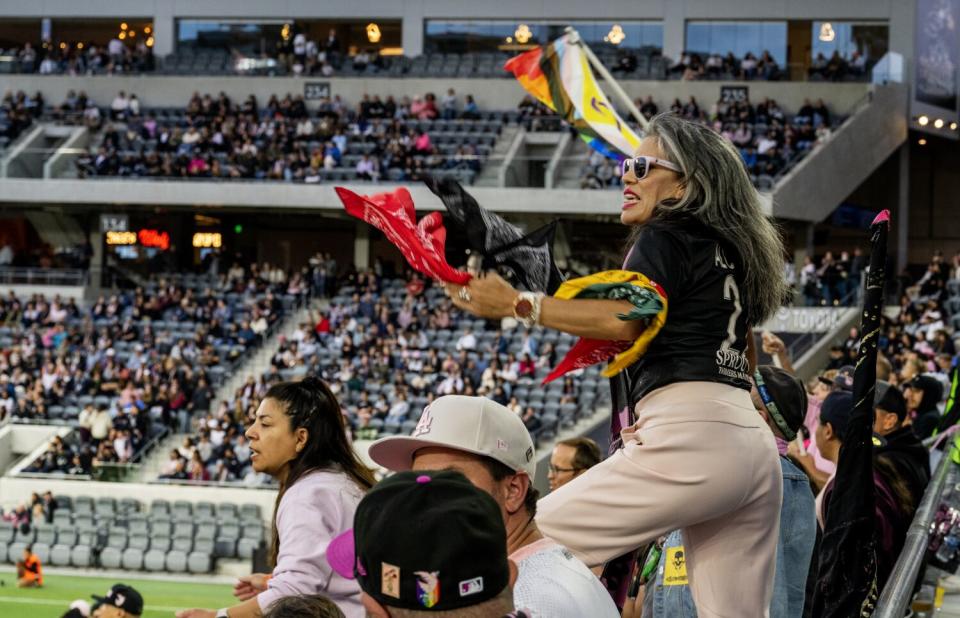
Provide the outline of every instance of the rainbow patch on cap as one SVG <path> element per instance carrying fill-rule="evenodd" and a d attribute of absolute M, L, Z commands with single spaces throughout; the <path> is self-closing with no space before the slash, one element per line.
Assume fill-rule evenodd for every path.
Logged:
<path fill-rule="evenodd" d="M 416 571 L 414 574 L 417 579 L 417 598 L 419 603 L 424 607 L 429 609 L 433 607 L 439 602 L 440 592 L 439 572 Z"/>

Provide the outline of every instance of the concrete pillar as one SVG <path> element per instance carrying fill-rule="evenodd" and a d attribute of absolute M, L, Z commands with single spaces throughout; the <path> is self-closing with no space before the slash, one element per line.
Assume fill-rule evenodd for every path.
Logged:
<path fill-rule="evenodd" d="M 425 21 L 424 19 L 422 2 L 414 0 L 405 2 L 405 8 L 402 20 L 402 25 L 401 42 L 404 55 L 408 57 L 415 57 L 423 54 L 424 48 Z"/>
<path fill-rule="evenodd" d="M 663 55 L 673 61 L 679 60 L 684 50 L 685 42 L 685 26 L 684 3 L 678 2 L 665 2 L 664 6 L 663 29 Z"/>
<path fill-rule="evenodd" d="M 89 273 L 89 280 L 88 287 L 98 291 L 102 288 L 102 274 L 105 261 L 104 244 L 104 235 L 100 230 L 99 222 L 97 220 L 89 233 L 89 241 L 92 247 L 92 255 L 90 260 Z"/>
<path fill-rule="evenodd" d="M 900 146 L 899 159 L 898 188 L 898 203 L 895 218 L 897 233 L 897 247 L 896 272 L 891 274 L 896 277 L 908 263 L 909 255 L 909 224 L 910 164 L 909 154 L 910 139 Z"/>
<path fill-rule="evenodd" d="M 166 3 L 157 3 L 157 12 L 154 17 L 153 28 L 154 45 L 153 47 L 154 55 L 158 57 L 164 57 L 175 52 L 176 40 L 176 22 L 171 9 Z"/>
<path fill-rule="evenodd" d="M 370 234 L 369 225 L 364 222 L 357 222 L 354 246 L 354 264 L 359 271 L 368 268 L 370 264 Z"/>

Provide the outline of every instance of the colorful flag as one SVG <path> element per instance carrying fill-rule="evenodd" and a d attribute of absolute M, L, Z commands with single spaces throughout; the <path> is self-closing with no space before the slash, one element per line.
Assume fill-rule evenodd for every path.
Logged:
<path fill-rule="evenodd" d="M 435 211 L 427 215 L 417 225 L 414 205 L 408 190 L 402 187 L 393 192 L 362 196 L 342 187 L 334 187 L 347 213 L 380 229 L 414 269 L 433 279 L 465 286 L 472 279 L 468 273 L 454 269 L 446 262 L 445 251 L 446 231 L 443 225 L 441 213 Z"/>
<path fill-rule="evenodd" d="M 643 355 L 666 321 L 668 304 L 666 294 L 662 287 L 642 274 L 623 270 L 610 270 L 568 281 L 561 285 L 554 296 L 561 299 L 580 298 L 597 298 L 628 301 L 635 306 L 629 313 L 617 315 L 622 320 L 649 319 L 649 325 L 635 341 L 617 341 L 580 338 L 552 372 L 543 380 L 544 385 L 568 372 L 612 359 L 602 375 L 612 377 L 634 362 Z"/>
<path fill-rule="evenodd" d="M 514 74 L 524 89 L 544 104 L 560 115 L 577 130 L 583 140 L 596 150 L 611 158 L 619 160 L 632 156 L 640 143 L 640 136 L 622 120 L 600 88 L 590 67 L 588 59 L 579 44 L 571 43 L 567 34 L 547 45 L 526 52 L 507 61 L 504 68 Z"/>

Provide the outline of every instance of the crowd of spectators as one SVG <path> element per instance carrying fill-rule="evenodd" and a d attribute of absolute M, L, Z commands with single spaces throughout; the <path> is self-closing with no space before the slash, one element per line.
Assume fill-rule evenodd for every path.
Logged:
<path fill-rule="evenodd" d="M 152 47 L 147 44 L 147 37 L 141 37 L 134 43 L 123 41 L 116 36 L 107 41 L 57 41 L 47 40 L 36 46 L 29 42 L 17 47 L 0 51 L 13 58 L 15 63 L 14 70 L 20 73 L 59 74 L 78 75 L 105 74 L 109 75 L 150 72 L 154 70 L 156 65 Z"/>
<path fill-rule="evenodd" d="M 222 401 L 203 417 L 188 443 L 171 453 L 160 478 L 177 480 L 267 482 L 249 468 L 249 450 L 242 432 L 252 423 L 262 397 L 273 384 L 307 375 L 322 376 L 338 397 L 354 439 L 369 439 L 410 430 L 423 408 L 438 396 L 450 394 L 485 395 L 515 411 L 534 435 L 555 431 L 560 418 L 589 412 L 607 396 L 594 371 L 576 373 L 538 393 L 535 385 L 555 365 L 572 342 L 544 332 L 520 329 L 504 330 L 462 314 L 444 296 L 440 289 L 413 272 L 399 279 L 379 260 L 367 272 L 350 269 L 338 278 L 336 260 L 320 253 L 310 260 L 312 282 L 315 295 L 332 297 L 328 309 L 313 314 L 288 337 L 283 338 L 270 359 L 269 369 L 260 376 L 249 376 L 228 401 Z"/>
<path fill-rule="evenodd" d="M 24 130 L 32 125 L 35 120 L 41 116 L 44 110 L 45 101 L 43 95 L 39 91 L 32 97 L 21 91 L 13 92 L 8 90 L 0 103 L 0 151 L 16 139 Z"/>
<path fill-rule="evenodd" d="M 80 177 L 101 176 L 203 178 L 278 180 L 316 183 L 330 177 L 329 172 L 344 173 L 350 178 L 374 180 L 384 177 L 397 181 L 417 181 L 429 171 L 478 173 L 485 154 L 491 149 L 500 124 L 471 124 L 481 116 L 471 94 L 461 99 L 451 88 L 438 104 L 432 92 L 412 99 L 365 95 L 353 109 L 337 96 L 322 100 L 316 111 L 309 111 L 302 96 L 271 96 L 264 106 L 252 95 L 239 104 L 221 92 L 218 96 L 193 94 L 185 109 L 169 114 L 141 109 L 137 97 L 120 92 L 110 107 L 111 121 L 106 124 L 98 144 L 76 161 Z M 83 94 L 68 99 L 57 109 L 78 111 Z"/>
<path fill-rule="evenodd" d="M 26 501 L 6 510 L 0 505 L 0 521 L 12 523 L 17 529 L 25 533 L 30 531 L 32 525 L 49 524 L 53 522 L 55 513 L 58 507 L 58 502 L 50 491 L 45 491 L 42 496 L 36 492 L 32 493 L 30 500 Z"/>
<path fill-rule="evenodd" d="M 773 180 L 787 165 L 807 153 L 830 136 L 835 118 L 821 99 L 814 103 L 806 99 L 795 115 L 788 115 L 775 100 L 767 98 L 755 105 L 748 100 L 743 102 L 718 100 L 710 109 L 702 107 L 694 96 L 685 103 L 676 98 L 667 110 L 709 126 L 731 141 L 738 149 L 756 185 L 764 189 L 771 189 Z M 592 189 L 620 186 L 620 172 L 615 163 L 594 150 L 590 156 L 581 174 L 581 187 Z M 639 110 L 648 120 L 661 110 L 650 96 L 635 101 Z"/>
<path fill-rule="evenodd" d="M 724 57 L 718 53 L 704 54 L 686 51 L 669 70 L 670 75 L 677 75 L 684 80 L 715 79 L 757 80 L 777 81 L 786 77 L 783 70 L 767 49 L 758 57 L 749 51 L 743 58 L 737 58 L 731 51 Z"/>

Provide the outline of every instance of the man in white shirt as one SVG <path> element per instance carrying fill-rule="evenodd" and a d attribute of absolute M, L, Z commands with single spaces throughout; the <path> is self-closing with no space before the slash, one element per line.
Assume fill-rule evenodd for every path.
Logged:
<path fill-rule="evenodd" d="M 477 340 L 471 329 L 468 328 L 464 334 L 459 338 L 456 347 L 457 351 L 465 350 L 470 351 L 475 350 L 477 345 Z"/>
<path fill-rule="evenodd" d="M 376 441 L 368 452 L 374 462 L 392 471 L 413 470 L 452 470 L 464 474 L 472 483 L 490 494 L 500 506 L 507 532 L 507 553 L 518 566 L 519 574 L 514 590 L 515 607 L 530 611 L 532 615 L 556 618 L 615 618 L 619 614 L 608 592 L 588 568 L 565 548 L 541 534 L 534 519 L 538 492 L 531 486 L 536 470 L 533 442 L 521 419 L 507 408 L 483 397 L 447 396 L 439 398 L 425 409 L 411 437 L 393 436 Z"/>
<path fill-rule="evenodd" d="M 120 91 L 111 103 L 111 111 L 112 119 L 117 120 L 121 120 L 124 118 L 129 106 L 129 102 L 124 91 Z"/>

